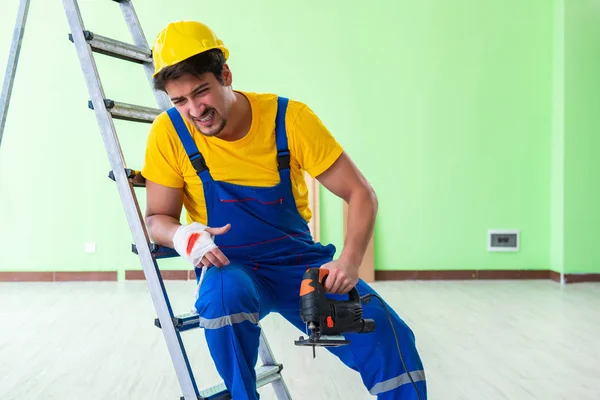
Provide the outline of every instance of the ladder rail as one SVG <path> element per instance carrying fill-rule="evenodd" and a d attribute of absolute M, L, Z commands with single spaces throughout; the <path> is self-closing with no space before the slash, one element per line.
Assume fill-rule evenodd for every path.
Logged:
<path fill-rule="evenodd" d="M 84 26 L 77 0 L 63 0 L 63 4 L 71 31 L 73 40 L 91 99 L 95 115 L 100 128 L 105 148 L 110 162 L 129 226 L 134 239 L 155 309 L 163 327 L 163 332 L 182 392 L 185 400 L 198 400 L 200 396 L 182 340 L 179 334 L 172 323 L 173 313 L 163 282 L 160 276 L 156 262 L 153 258 L 149 246 L 149 238 L 133 188 L 126 175 L 126 166 L 111 115 L 106 108 L 104 92 L 91 49 L 84 36 Z"/>
<path fill-rule="evenodd" d="M 263 364 L 266 365 L 277 365 L 277 363 L 273 354 L 273 353 L 261 326 L 261 331 L 259 343 L 259 355 Z M 273 388 L 276 395 L 277 399 L 291 400 L 292 398 L 288 388 L 282 376 L 280 370 L 279 374 L 281 375 L 279 379 L 272 382 Z"/>
<path fill-rule="evenodd" d="M 25 27 L 29 9 L 30 0 L 21 0 L 17 14 L 13 37 L 9 54 L 2 91 L 0 95 L 0 144 L 1 146 L 3 136 L 14 82 L 24 34 Z"/>

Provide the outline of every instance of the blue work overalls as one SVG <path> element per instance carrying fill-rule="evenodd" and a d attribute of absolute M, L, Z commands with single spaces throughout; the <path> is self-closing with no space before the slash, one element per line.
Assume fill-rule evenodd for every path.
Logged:
<path fill-rule="evenodd" d="M 258 399 L 255 370 L 258 354 L 260 330 L 259 321 L 271 312 L 277 312 L 303 332 L 307 329 L 300 316 L 299 305 L 299 294 L 302 275 L 308 267 L 320 267 L 333 259 L 336 247 L 314 242 L 307 223 L 298 212 L 293 194 L 290 173 L 290 161 L 285 124 L 287 99 L 279 96 L 275 133 L 278 165 L 280 181 L 277 185 L 269 187 L 250 187 L 214 180 L 179 113 L 173 107 L 168 113 L 188 155 L 202 182 L 208 215 L 208 226 L 219 227 L 231 223 L 231 228 L 226 234 L 215 236 L 215 242 L 229 259 L 230 264 L 222 268 L 212 267 L 205 272 L 195 306 L 200 316 L 200 325 L 204 329 L 209 350 L 219 374 L 234 399 Z M 375 333 L 345 334 L 351 345 L 329 348 L 345 365 L 359 372 L 366 388 L 380 399 L 417 399 L 415 389 L 406 373 L 397 350 L 396 340 L 387 315 L 378 299 L 374 298 L 364 309 L 364 317 L 375 319 Z M 426 386 L 422 363 L 416 349 L 413 332 L 388 305 L 406 365 L 420 392 L 420 400 L 426 400 Z M 361 296 L 375 291 L 361 279 L 356 286 Z M 347 299 L 347 295 L 327 295 L 332 298 Z M 296 338 L 288 338 L 291 347 Z M 195 269 L 198 280 L 200 269 Z"/>

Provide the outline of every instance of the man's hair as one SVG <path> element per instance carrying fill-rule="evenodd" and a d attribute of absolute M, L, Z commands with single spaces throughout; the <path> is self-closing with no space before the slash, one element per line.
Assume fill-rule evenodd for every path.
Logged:
<path fill-rule="evenodd" d="M 162 69 L 153 79 L 153 83 L 156 90 L 166 91 L 165 87 L 168 81 L 176 79 L 186 74 L 190 74 L 197 77 L 205 73 L 209 72 L 214 74 L 218 81 L 222 84 L 224 83 L 222 76 L 223 67 L 225 63 L 225 58 L 221 50 L 217 49 L 212 49 L 193 56 L 174 65 Z"/>

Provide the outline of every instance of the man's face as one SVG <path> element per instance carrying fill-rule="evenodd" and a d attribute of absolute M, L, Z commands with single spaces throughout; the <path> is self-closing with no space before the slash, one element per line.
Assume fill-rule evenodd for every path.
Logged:
<path fill-rule="evenodd" d="M 187 74 L 166 83 L 165 88 L 174 105 L 181 115 L 191 123 L 203 134 L 207 136 L 217 136 L 226 125 L 231 103 L 225 95 L 227 87 L 222 85 L 212 73 L 206 73 L 198 77 Z M 228 69 L 224 72 L 226 85 L 227 85 Z"/>

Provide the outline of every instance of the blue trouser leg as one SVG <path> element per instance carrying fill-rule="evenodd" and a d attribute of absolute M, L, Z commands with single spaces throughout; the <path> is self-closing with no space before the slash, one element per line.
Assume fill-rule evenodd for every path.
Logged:
<path fill-rule="evenodd" d="M 364 305 L 364 318 L 374 319 L 376 326 L 375 331 L 371 333 L 351 334 L 344 335 L 352 342 L 346 346 L 327 348 L 334 354 L 347 366 L 359 372 L 367 389 L 380 400 L 418 400 L 415 387 L 419 390 L 420 400 L 427 400 L 426 383 L 421 360 L 416 347 L 414 334 L 402 319 L 385 303 L 392 319 L 406 368 L 401 361 L 394 333 L 386 312 L 378 299 L 372 296 L 370 304 Z M 302 331 L 306 328 L 300 317 L 297 302 L 289 301 L 285 306 L 273 308 Z M 376 293 L 368 284 L 361 280 L 356 286 L 361 296 L 370 293 Z M 343 300 L 349 296 L 328 295 L 328 297 Z M 409 371 L 415 385 L 411 381 L 406 371 Z"/>
<path fill-rule="evenodd" d="M 360 334 L 350 334 L 346 337 L 353 342 L 348 349 L 343 348 L 331 349 L 333 353 L 340 352 L 352 353 L 355 364 L 361 373 L 365 385 L 373 395 L 377 395 L 378 399 L 385 400 L 391 399 L 418 400 L 417 389 L 421 400 L 427 400 L 426 382 L 423 365 L 418 352 L 413 331 L 409 327 L 385 301 L 372 297 L 370 303 L 364 306 L 364 318 L 375 319 L 376 329 L 374 333 Z M 378 294 L 368 284 L 361 280 L 356 286 L 361 296 L 369 293 Z M 387 313 L 381 302 L 386 305 Z M 400 347 L 401 356 L 397 348 Z"/>
<path fill-rule="evenodd" d="M 261 295 L 262 290 L 258 281 L 252 274 L 251 268 L 231 263 L 222 269 L 214 267 L 207 270 L 201 287 L 199 297 L 195 305 L 200 317 L 200 325 L 204 330 L 209 350 L 218 372 L 234 399 L 259 399 L 256 384 L 255 366 L 257 362 L 260 333 L 259 321 L 268 311 L 268 300 Z"/>

